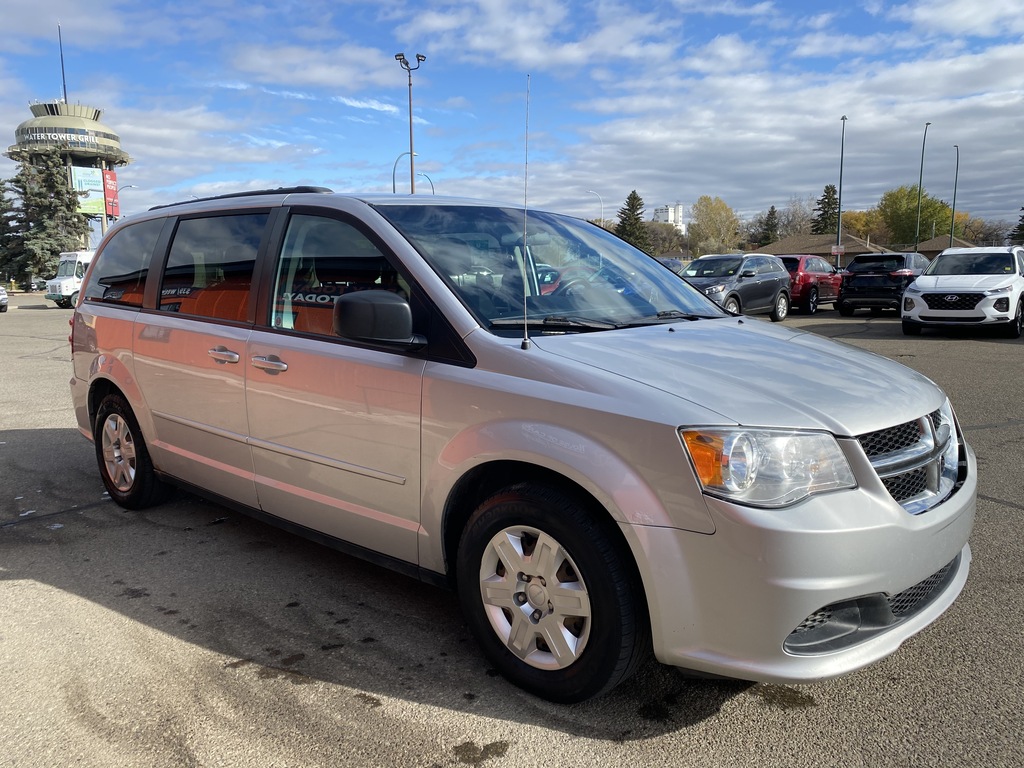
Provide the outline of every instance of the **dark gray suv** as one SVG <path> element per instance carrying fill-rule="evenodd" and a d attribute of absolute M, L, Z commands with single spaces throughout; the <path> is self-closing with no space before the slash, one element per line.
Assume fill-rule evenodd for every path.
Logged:
<path fill-rule="evenodd" d="M 886 309 L 899 311 L 904 290 L 928 267 L 929 260 L 918 252 L 884 252 L 857 255 L 847 266 L 842 278 L 837 305 L 840 314 L 845 317 L 852 316 L 856 309 L 869 308 L 873 314 L 879 314 Z"/>
<path fill-rule="evenodd" d="M 687 281 L 732 313 L 757 314 L 769 313 L 773 322 L 781 321 L 788 315 L 791 303 L 789 273 L 779 259 L 771 255 L 735 253 L 731 254 L 711 254 L 702 256 L 690 263 L 683 273 Z"/>

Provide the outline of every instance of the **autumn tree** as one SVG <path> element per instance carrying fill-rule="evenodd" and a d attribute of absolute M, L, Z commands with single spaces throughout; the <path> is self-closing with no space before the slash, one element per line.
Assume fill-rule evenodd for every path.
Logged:
<path fill-rule="evenodd" d="M 624 206 L 618 210 L 618 223 L 614 230 L 615 234 L 635 247 L 650 253 L 650 244 L 648 238 L 648 231 L 643 220 L 644 208 L 644 202 L 634 189 L 627 197 Z"/>
<path fill-rule="evenodd" d="M 79 194 L 68 185 L 67 171 L 57 149 L 53 148 L 38 155 L 33 161 L 23 160 L 15 176 L 2 182 L 1 194 L 15 202 L 9 202 L 3 216 L 7 220 L 4 240 L 0 245 L 0 268 L 20 280 L 36 275 L 47 277 L 55 274 L 60 252 L 80 249 L 90 233 L 90 226 L 86 216 L 78 212 Z"/>
<path fill-rule="evenodd" d="M 905 185 L 895 189 L 889 190 L 883 194 L 877 206 L 878 213 L 889 233 L 889 245 L 912 248 L 916 237 L 923 241 L 933 237 L 933 233 L 948 232 L 952 211 L 949 205 L 925 192 L 921 194 L 920 229 L 918 235 L 918 185 Z"/>
<path fill-rule="evenodd" d="M 675 225 L 665 222 L 656 222 L 650 221 L 645 223 L 650 247 L 649 254 L 659 256 L 666 253 L 683 251 L 685 244 L 685 237 Z"/>
<path fill-rule="evenodd" d="M 818 200 L 814 209 L 815 215 L 812 224 L 812 234 L 818 234 L 837 233 L 839 217 L 839 206 L 836 185 L 830 184 L 825 186 L 822 196 Z"/>
<path fill-rule="evenodd" d="M 810 233 L 813 219 L 811 202 L 813 198 L 806 200 L 793 196 L 785 207 L 779 211 L 778 239 L 782 239 L 790 236 Z"/>
<path fill-rule="evenodd" d="M 1010 222 L 1003 220 L 985 220 L 975 217 L 969 217 L 963 227 L 961 237 L 979 246 L 1004 245 L 1008 238 L 1012 238 L 1012 234 Z"/>
<path fill-rule="evenodd" d="M 691 208 L 689 231 L 692 252 L 696 255 L 733 250 L 736 246 L 740 227 L 739 219 L 730 207 L 720 198 L 705 195 L 700 197 Z"/>

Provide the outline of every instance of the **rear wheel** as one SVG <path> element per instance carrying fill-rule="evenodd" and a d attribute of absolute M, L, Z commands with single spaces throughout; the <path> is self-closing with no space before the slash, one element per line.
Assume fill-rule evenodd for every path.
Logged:
<path fill-rule="evenodd" d="M 94 442 L 98 464 L 103 482 L 112 499 L 127 509 L 141 509 L 161 501 L 166 493 L 166 486 L 156 475 L 137 421 L 127 401 L 117 392 L 106 396 L 100 403 L 94 424 Z"/>
<path fill-rule="evenodd" d="M 808 293 L 805 304 L 805 309 L 808 315 L 812 315 L 816 313 L 818 309 L 818 292 L 817 288 L 812 287 Z"/>
<path fill-rule="evenodd" d="M 840 302 L 838 305 L 838 310 L 840 315 L 844 317 L 849 317 L 853 316 L 855 310 L 853 306 L 848 303 L 844 302 Z"/>
<path fill-rule="evenodd" d="M 921 326 L 915 323 L 904 321 L 902 323 L 902 329 L 903 335 L 910 336 L 920 336 L 922 331 Z"/>
<path fill-rule="evenodd" d="M 649 635 L 643 611 L 644 600 L 612 525 L 603 525 L 573 498 L 552 488 L 521 483 L 493 495 L 477 508 L 463 532 L 457 558 L 457 585 L 466 620 L 488 660 L 511 682 L 539 697 L 561 703 L 579 702 L 603 694 L 630 676 L 649 649 Z"/>
<path fill-rule="evenodd" d="M 772 322 L 779 322 L 785 319 L 789 313 L 790 303 L 788 295 L 781 291 L 776 298 L 770 317 Z"/>

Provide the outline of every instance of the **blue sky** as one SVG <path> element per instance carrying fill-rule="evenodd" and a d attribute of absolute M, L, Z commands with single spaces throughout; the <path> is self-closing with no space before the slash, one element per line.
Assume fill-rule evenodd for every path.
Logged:
<path fill-rule="evenodd" d="M 924 126 L 928 122 L 923 188 L 948 202 L 952 199 L 957 145 L 960 152 L 956 210 L 1016 224 L 1024 198 L 1024 17 L 1018 0 L 931 0 L 848 2 L 656 0 L 417 0 L 280 0 L 276 2 L 115 0 L 99 3 L 0 0 L 4 45 L 0 47 L 0 146 L 13 144 L 16 125 L 31 117 L 28 104 L 62 95 L 57 26 L 61 23 L 68 99 L 103 109 L 102 121 L 119 134 L 134 163 L 119 170 L 123 213 L 205 194 L 293 184 L 316 184 L 342 191 L 391 191 L 393 168 L 398 191 L 408 191 L 408 80 L 394 53 L 428 57 L 412 77 L 418 190 L 520 202 L 524 196 L 527 76 L 529 88 L 529 204 L 586 216 L 612 218 L 634 188 L 650 213 L 658 206 L 718 195 L 742 217 L 821 195 L 824 185 L 838 183 L 840 147 L 844 145 L 843 208 L 867 209 L 889 188 L 918 182 Z M 0 176 L 12 175 L 15 165 L 0 157 Z"/>

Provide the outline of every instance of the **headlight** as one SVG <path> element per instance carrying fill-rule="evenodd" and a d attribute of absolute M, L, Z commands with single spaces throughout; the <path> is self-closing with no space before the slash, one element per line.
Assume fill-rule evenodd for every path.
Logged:
<path fill-rule="evenodd" d="M 999 288 L 991 289 L 984 291 L 985 295 L 989 296 L 1007 294 L 1011 292 L 1012 288 L 1011 286 L 1006 286 Z"/>
<path fill-rule="evenodd" d="M 834 437 L 828 433 L 729 428 L 680 428 L 679 433 L 703 491 L 708 494 L 751 506 L 775 508 L 791 505 L 813 494 L 857 486 L 851 469 Z"/>
<path fill-rule="evenodd" d="M 710 295 L 716 293 L 722 293 L 725 289 L 725 284 L 717 284 L 712 286 L 705 288 L 705 294 Z"/>
<path fill-rule="evenodd" d="M 918 287 L 917 287 L 916 283 L 911 283 L 906 289 L 906 293 L 919 294 L 923 291 Z"/>

